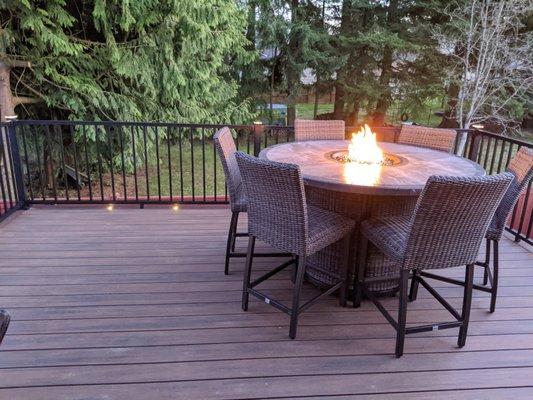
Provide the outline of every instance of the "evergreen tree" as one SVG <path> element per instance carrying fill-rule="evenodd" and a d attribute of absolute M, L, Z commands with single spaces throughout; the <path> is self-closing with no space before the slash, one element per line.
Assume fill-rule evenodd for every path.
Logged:
<path fill-rule="evenodd" d="M 23 60 L 31 63 L 31 68 L 11 70 L 11 87 L 13 92 L 42 100 L 47 109 L 28 106 L 23 114 L 45 119 L 51 117 L 50 109 L 60 118 L 94 120 L 160 120 L 182 122 L 242 122 L 251 120 L 253 113 L 246 99 L 238 101 L 238 83 L 235 70 L 251 61 L 255 56 L 245 35 L 246 16 L 233 0 L 140 0 L 136 1 L 116 0 L 46 0 L 4 0 L 0 5 L 2 24 L 0 43 L 0 57 L 4 60 Z"/>

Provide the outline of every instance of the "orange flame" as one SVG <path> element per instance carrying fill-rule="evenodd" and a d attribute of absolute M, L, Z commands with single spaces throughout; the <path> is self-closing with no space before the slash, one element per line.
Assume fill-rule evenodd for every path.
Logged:
<path fill-rule="evenodd" d="M 365 164 L 380 164 L 383 160 L 383 153 L 377 144 L 376 135 L 371 130 L 369 126 L 366 124 L 357 133 L 353 133 L 351 141 L 348 147 L 348 157 L 350 161 Z"/>

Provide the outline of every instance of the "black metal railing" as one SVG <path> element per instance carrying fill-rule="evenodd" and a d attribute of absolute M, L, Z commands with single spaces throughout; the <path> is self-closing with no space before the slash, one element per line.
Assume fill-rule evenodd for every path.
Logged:
<path fill-rule="evenodd" d="M 464 150 L 463 155 L 478 163 L 486 170 L 487 174 L 496 174 L 505 171 L 510 161 L 521 147 L 533 148 L 533 143 L 532 143 L 479 130 L 472 130 L 468 132 L 468 139 Z M 516 241 L 522 240 L 533 246 L 533 209 L 532 182 L 530 181 L 527 187 L 521 194 L 518 201 L 509 217 L 506 230 L 514 235 Z"/>
<path fill-rule="evenodd" d="M 28 203 L 76 204 L 97 203 L 131 203 L 135 204 L 156 203 L 226 203 L 228 199 L 223 170 L 214 147 L 213 134 L 224 125 L 123 122 L 51 121 L 20 120 L 4 125 L 7 163 L 6 176 L 11 176 L 10 180 L 3 179 L 4 210 L 17 209 L 22 200 Z M 522 146 L 532 147 L 531 143 L 478 130 L 466 130 L 466 143 L 460 154 L 481 164 L 489 174 L 505 171 L 510 160 Z M 235 136 L 238 149 L 257 155 L 261 149 L 276 143 L 294 140 L 293 127 L 256 125 L 229 125 Z M 515 235 L 516 239 L 532 244 L 532 198 L 530 185 L 521 197 L 511 215 L 507 230 Z"/>
<path fill-rule="evenodd" d="M 223 170 L 215 150 L 213 139 L 214 133 L 224 125 L 207 125 L 156 123 L 55 121 L 18 121 L 14 123 L 22 152 L 21 156 L 28 202 L 39 203 L 223 203 L 228 201 Z M 230 125 L 240 150 L 257 154 L 262 147 L 284 140 L 291 140 L 291 130 L 283 127 L 256 125 Z"/>
<path fill-rule="evenodd" d="M 0 221 L 25 204 L 25 188 L 21 173 L 21 167 L 17 141 L 15 137 L 12 123 L 1 123 L 0 126 Z"/>

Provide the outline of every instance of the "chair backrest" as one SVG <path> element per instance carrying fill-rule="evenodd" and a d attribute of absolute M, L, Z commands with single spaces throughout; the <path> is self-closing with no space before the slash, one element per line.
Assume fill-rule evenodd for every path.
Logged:
<path fill-rule="evenodd" d="M 295 134 L 295 141 L 326 140 L 345 140 L 345 122 L 342 120 L 310 120 L 296 119 L 294 124 Z"/>
<path fill-rule="evenodd" d="M 231 204 L 237 200 L 237 194 L 240 189 L 242 182 L 242 178 L 235 158 L 235 154 L 237 151 L 233 137 L 229 128 L 228 127 L 224 127 L 215 133 L 214 138 L 215 146 L 223 167 L 225 175 Z"/>
<path fill-rule="evenodd" d="M 515 156 L 511 160 L 507 169 L 507 171 L 514 175 L 514 179 L 499 205 L 494 216 L 491 224 L 491 228 L 498 233 L 498 239 L 500 238 L 503 232 L 508 215 L 516 203 L 522 191 L 529 183 L 533 176 L 533 148 L 521 147 Z"/>
<path fill-rule="evenodd" d="M 238 151 L 235 156 L 243 178 L 244 191 L 247 197 L 248 213 L 248 232 L 263 241 L 279 249 L 296 254 L 305 254 L 308 228 L 307 212 L 304 188 L 300 170 L 297 165 L 266 161 Z"/>
<path fill-rule="evenodd" d="M 427 269 L 452 267 L 470 264 L 476 261 L 480 246 L 491 220 L 498 205 L 513 179 L 513 175 L 509 173 L 478 177 L 457 177 L 435 176 L 430 177 L 418 200 L 413 214 L 411 230 L 407 242 L 403 268 L 410 269 Z"/>
<path fill-rule="evenodd" d="M 398 143 L 411 145 L 449 152 L 453 151 L 455 140 L 457 135 L 455 130 L 451 129 L 433 128 L 421 126 L 409 125 L 403 124 L 398 137 Z"/>
<path fill-rule="evenodd" d="M 377 142 L 396 142 L 400 132 L 401 128 L 400 126 L 372 126 L 371 129 L 376 135 Z"/>

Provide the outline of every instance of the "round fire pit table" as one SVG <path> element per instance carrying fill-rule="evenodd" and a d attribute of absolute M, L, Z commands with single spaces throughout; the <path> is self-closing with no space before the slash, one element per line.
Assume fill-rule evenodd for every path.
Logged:
<path fill-rule="evenodd" d="M 259 157 L 272 161 L 296 164 L 300 166 L 306 189 L 307 200 L 310 204 L 346 215 L 356 221 L 357 225 L 352 242 L 350 272 L 352 279 L 355 271 L 359 240 L 359 223 L 370 217 L 380 216 L 403 215 L 412 213 L 418 196 L 430 176 L 435 175 L 460 176 L 480 176 L 485 174 L 484 169 L 479 165 L 467 159 L 444 152 L 425 148 L 393 143 L 381 142 L 377 144 L 384 153 L 383 165 L 369 164 L 361 164 L 347 161 L 346 154 L 349 140 L 322 140 L 317 141 L 293 142 L 271 146 L 261 151 Z M 334 244 L 308 258 L 306 269 L 306 278 L 319 287 L 327 286 L 333 282 L 342 264 L 342 250 L 339 244 Z M 398 266 L 373 247 L 369 246 L 367 257 L 365 276 L 370 277 L 396 275 Z M 397 285 L 393 280 L 376 284 L 371 288 L 376 294 L 395 293 Z"/>

